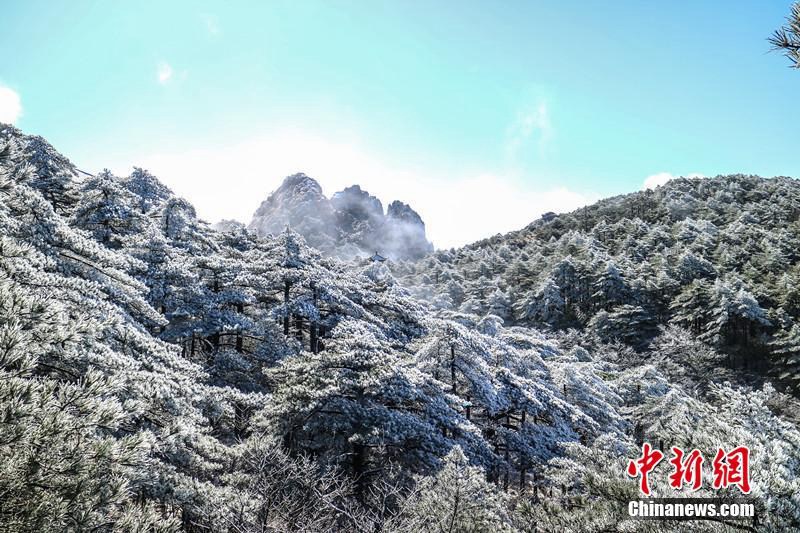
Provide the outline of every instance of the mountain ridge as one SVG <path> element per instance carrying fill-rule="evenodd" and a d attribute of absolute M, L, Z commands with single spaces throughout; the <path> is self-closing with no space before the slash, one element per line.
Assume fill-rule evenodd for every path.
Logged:
<path fill-rule="evenodd" d="M 643 348 L 662 326 L 681 325 L 730 356 L 733 365 L 778 376 L 793 389 L 800 385 L 800 307 L 800 181 L 784 176 L 769 178 L 746 175 L 730 175 L 711 178 L 679 178 L 655 189 L 607 198 L 575 211 L 535 221 L 520 230 L 484 239 L 458 249 L 434 253 L 419 266 L 396 265 L 393 269 L 396 275 L 419 296 L 445 309 L 478 314 L 494 313 L 510 324 L 551 327 L 556 330 L 575 328 Z"/>

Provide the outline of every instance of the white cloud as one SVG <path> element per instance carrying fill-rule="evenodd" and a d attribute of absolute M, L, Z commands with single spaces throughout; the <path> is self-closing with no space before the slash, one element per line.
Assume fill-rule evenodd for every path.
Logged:
<path fill-rule="evenodd" d="M 399 168 L 370 154 L 358 141 L 331 141 L 322 137 L 296 132 L 285 132 L 226 145 L 222 143 L 181 153 L 166 153 L 130 158 L 123 166 L 112 168 L 118 174 L 128 174 L 132 165 L 142 166 L 153 172 L 178 194 L 185 197 L 195 205 L 201 217 L 212 222 L 225 218 L 233 218 L 247 223 L 258 206 L 289 174 L 302 171 L 319 181 L 328 197 L 347 186 L 357 183 L 381 200 L 385 208 L 393 199 L 406 202 L 419 212 L 426 224 L 429 237 L 439 249 L 462 245 L 497 233 L 520 229 L 547 211 L 566 212 L 588 203 L 596 198 L 556 186 L 534 190 L 507 176 L 489 173 L 466 176 L 443 176 L 437 172 L 417 171 Z"/>
<path fill-rule="evenodd" d="M 653 189 L 657 187 L 662 186 L 675 177 L 671 174 L 666 172 L 663 172 L 648 176 L 645 180 L 643 184 L 643 190 L 649 189 Z"/>
<path fill-rule="evenodd" d="M 654 189 L 657 187 L 665 185 L 669 181 L 678 177 L 680 177 L 667 172 L 662 172 L 648 176 L 644 181 L 642 188 L 643 190 L 650 189 Z M 698 173 L 689 173 L 682 177 L 691 178 L 701 178 L 706 177 L 702 174 Z"/>
<path fill-rule="evenodd" d="M 205 25 L 206 29 L 210 35 L 215 36 L 219 35 L 221 33 L 217 17 L 213 15 L 206 14 L 201 16 Z"/>
<path fill-rule="evenodd" d="M 157 70 L 157 79 L 160 84 L 166 84 L 172 77 L 174 72 L 172 66 L 168 63 L 163 61 L 159 63 Z"/>
<path fill-rule="evenodd" d="M 514 122 L 509 129 L 506 147 L 507 155 L 513 160 L 525 146 L 532 142 L 536 145 L 539 155 L 543 155 L 553 137 L 553 128 L 550 118 L 549 110 L 546 102 L 540 101 L 534 105 L 519 112 Z"/>
<path fill-rule="evenodd" d="M 5 86 L 0 86 L 0 123 L 14 124 L 22 114 L 22 109 L 21 100 L 17 92 Z"/>

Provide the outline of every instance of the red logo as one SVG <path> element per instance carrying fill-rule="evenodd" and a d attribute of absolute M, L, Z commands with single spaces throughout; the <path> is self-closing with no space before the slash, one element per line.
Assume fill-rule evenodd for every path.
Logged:
<path fill-rule="evenodd" d="M 725 488 L 731 485 L 737 485 L 742 493 L 746 494 L 750 492 L 749 475 L 749 448 L 740 446 L 727 453 L 720 447 L 713 461 L 713 468 L 714 476 L 713 487 L 716 489 Z"/>
<path fill-rule="evenodd" d="M 738 486 L 741 492 L 747 495 L 750 491 L 749 476 L 749 449 L 743 445 L 726 453 L 723 448 L 719 448 L 713 461 L 713 489 L 719 489 L 726 488 L 731 485 Z M 704 459 L 700 451 L 696 449 L 691 450 L 688 454 L 678 447 L 671 447 L 672 457 L 669 462 L 672 466 L 672 472 L 669 476 L 669 485 L 675 489 L 682 489 L 686 484 L 692 492 L 701 489 L 703 481 L 703 473 L 702 468 Z M 642 447 L 642 453 L 639 458 L 629 461 L 626 472 L 628 476 L 633 478 L 640 477 L 640 490 L 646 497 L 651 494 L 648 476 L 664 458 L 664 454 L 659 450 L 653 448 L 649 443 L 645 442 Z"/>
<path fill-rule="evenodd" d="M 627 468 L 627 474 L 631 477 L 641 476 L 640 485 L 641 492 L 645 495 L 650 495 L 650 489 L 648 479 L 648 475 L 664 457 L 663 453 L 658 450 L 654 450 L 649 443 L 643 443 L 642 456 L 635 461 L 630 461 Z"/>
<path fill-rule="evenodd" d="M 677 447 L 672 448 L 673 457 L 670 461 L 674 468 L 673 472 L 669 477 L 670 485 L 676 489 L 681 489 L 684 483 L 689 484 L 692 491 L 698 490 L 702 485 L 702 466 L 704 459 L 699 450 L 695 449 L 684 457 L 684 453 L 682 449 Z"/>

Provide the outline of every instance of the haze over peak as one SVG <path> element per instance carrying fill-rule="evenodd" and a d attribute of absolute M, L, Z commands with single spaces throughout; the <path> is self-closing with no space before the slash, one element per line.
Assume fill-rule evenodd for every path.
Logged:
<path fill-rule="evenodd" d="M 369 255 L 376 251 L 390 259 L 417 259 L 433 251 L 433 245 L 427 240 L 424 223 L 418 213 L 405 203 L 396 200 L 391 203 L 385 213 L 381 201 L 356 184 L 336 193 L 329 199 L 325 196 L 319 183 L 304 173 L 297 173 L 286 177 L 280 186 L 268 196 L 256 211 L 248 227 L 259 235 L 276 234 L 288 227 L 304 236 L 309 244 L 329 254 L 347 258 Z"/>

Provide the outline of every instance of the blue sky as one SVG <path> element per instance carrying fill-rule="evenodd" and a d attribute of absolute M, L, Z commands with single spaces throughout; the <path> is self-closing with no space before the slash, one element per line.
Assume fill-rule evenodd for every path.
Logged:
<path fill-rule="evenodd" d="M 43 135 L 82 168 L 127 173 L 132 165 L 149 167 L 179 194 L 194 202 L 205 219 L 236 218 L 247 222 L 260 201 L 289 173 L 303 171 L 318 179 L 327 193 L 357 182 L 387 202 L 397 198 L 419 210 L 437 247 L 456 245 L 523 226 L 545 210 L 566 210 L 603 196 L 638 190 L 649 176 L 656 183 L 671 175 L 735 173 L 799 176 L 800 74 L 779 54 L 770 53 L 766 39 L 789 13 L 789 1 L 527 2 L 197 2 L 50 2 L 10 0 L 4 3 L 0 37 L 0 115 L 25 131 Z"/>

